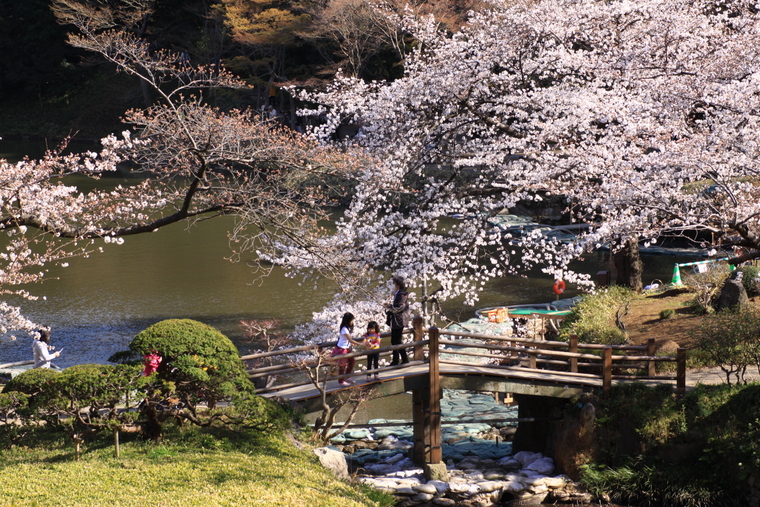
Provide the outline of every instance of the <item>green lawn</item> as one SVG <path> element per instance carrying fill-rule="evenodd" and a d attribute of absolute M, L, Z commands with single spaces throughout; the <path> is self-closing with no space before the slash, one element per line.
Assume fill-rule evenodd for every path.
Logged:
<path fill-rule="evenodd" d="M 180 430 L 173 428 L 163 444 L 145 443 L 135 436 L 122 443 L 120 459 L 114 458 L 111 442 L 105 435 L 85 444 L 80 461 L 73 461 L 73 445 L 64 438 L 43 434 L 37 437 L 37 444 L 33 446 L 20 445 L 0 452 L 0 506 L 32 505 L 47 506 L 251 506 L 392 506 L 391 498 L 361 486 L 357 487 L 338 480 L 320 466 L 316 457 L 310 452 L 298 450 L 282 436 L 259 436 L 217 432 L 213 435 L 195 428 Z"/>

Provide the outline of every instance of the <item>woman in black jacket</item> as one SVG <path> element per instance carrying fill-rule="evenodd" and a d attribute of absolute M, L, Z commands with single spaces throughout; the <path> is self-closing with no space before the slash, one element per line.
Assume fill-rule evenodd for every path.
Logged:
<path fill-rule="evenodd" d="M 410 313 L 408 299 L 408 293 L 406 292 L 404 279 L 398 276 L 394 276 L 392 280 L 395 287 L 393 302 L 386 305 L 387 324 L 391 327 L 391 345 L 397 345 L 403 343 L 402 334 L 404 328 L 408 326 L 410 319 Z M 408 363 L 408 359 L 406 349 L 393 350 L 391 365 L 397 365 L 401 359 L 401 363 Z"/>

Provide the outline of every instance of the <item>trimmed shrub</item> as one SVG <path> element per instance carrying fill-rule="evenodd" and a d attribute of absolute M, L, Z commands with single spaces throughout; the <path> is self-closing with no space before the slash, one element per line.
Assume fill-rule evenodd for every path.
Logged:
<path fill-rule="evenodd" d="M 189 421 L 200 426 L 223 426 L 236 429 L 249 428 L 265 431 L 280 430 L 289 425 L 288 413 L 272 401 L 256 396 L 235 347 L 227 337 L 209 326 L 192 320 L 167 320 L 151 326 L 139 334 L 131 343 L 129 354 L 136 357 L 155 352 L 163 358 L 155 373 L 144 377 L 142 366 L 133 364 L 105 365 L 90 364 L 74 366 L 61 372 L 47 369 L 33 369 L 14 378 L 0 395 L 0 419 L 16 418 L 19 428 L 39 420 L 46 420 L 45 428 L 65 431 L 76 445 L 77 457 L 85 435 L 102 430 L 140 432 L 148 438 L 160 439 L 165 420 Z M 17 440 L 17 434 L 0 435 L 0 444 Z M 217 408 L 218 401 L 230 401 L 229 405 Z M 198 407 L 199 402 L 205 402 L 209 408 Z"/>
<path fill-rule="evenodd" d="M 105 409 L 115 414 L 117 405 L 125 405 L 127 409 L 131 406 L 130 394 L 145 383 L 137 366 L 116 365 L 82 364 L 65 369 L 55 380 L 53 385 L 63 405 L 55 408 L 62 410 L 76 411 L 86 409 L 90 412 L 93 417 L 101 418 L 105 415 L 101 411 Z"/>
<path fill-rule="evenodd" d="M 186 319 L 170 319 L 154 324 L 138 334 L 129 346 L 133 352 L 144 355 L 154 351 L 162 357 L 162 361 L 157 370 L 158 380 L 173 383 L 177 394 L 191 403 L 203 400 L 213 406 L 217 401 L 228 398 L 240 392 L 253 391 L 253 386 L 249 380 L 237 349 L 225 335 L 212 327 L 197 321 Z"/>
<path fill-rule="evenodd" d="M 731 273 L 730 267 L 724 263 L 709 264 L 707 270 L 703 272 L 696 272 L 684 275 L 683 280 L 684 284 L 694 291 L 695 295 L 694 299 L 691 303 L 696 310 L 702 313 L 713 313 L 722 288 Z"/>
<path fill-rule="evenodd" d="M 44 413 L 48 406 L 52 404 L 57 396 L 55 385 L 57 379 L 61 376 L 61 372 L 55 370 L 44 368 L 36 368 L 25 371 L 13 378 L 3 389 L 3 393 L 12 393 L 17 392 L 28 396 L 28 400 L 23 407 L 18 407 L 16 415 L 24 419 L 29 419 L 44 418 Z"/>
<path fill-rule="evenodd" d="M 675 310 L 673 309 L 665 309 L 661 311 L 659 315 L 660 319 L 667 319 L 671 318 L 675 316 Z"/>
<path fill-rule="evenodd" d="M 598 402 L 596 440 L 598 448 L 596 459 L 582 468 L 581 481 L 593 495 L 608 495 L 615 503 L 680 507 L 710 507 L 747 505 L 748 486 L 746 480 L 760 472 L 760 385 L 739 386 L 718 385 L 699 385 L 684 396 L 677 396 L 665 385 L 652 388 L 641 385 L 615 386 L 608 397 Z"/>
<path fill-rule="evenodd" d="M 14 445 L 29 432 L 29 427 L 25 424 L 26 420 L 23 416 L 27 411 L 29 399 L 29 395 L 17 391 L 13 392 L 4 392 L 0 393 L 0 447 L 7 449 Z"/>
<path fill-rule="evenodd" d="M 2 395 L 15 394 L 28 397 L 28 403 L 19 397 L 15 406 L 8 405 L 8 409 L 13 409 L 18 423 L 31 423 L 37 420 L 44 420 L 46 428 L 64 431 L 76 445 L 76 455 L 78 459 L 84 435 L 107 429 L 119 432 L 125 424 L 133 426 L 138 414 L 130 409 L 130 394 L 145 383 L 136 366 L 85 364 L 69 368 L 60 373 L 49 369 L 35 369 L 24 372 L 7 385 Z"/>
<path fill-rule="evenodd" d="M 254 394 L 255 389 L 247 376 L 244 365 L 234 344 L 219 331 L 203 323 L 187 319 L 171 319 L 156 323 L 138 334 L 130 344 L 130 349 L 133 353 L 141 355 L 156 353 L 162 358 L 157 370 L 147 378 L 149 384 L 141 410 L 144 433 L 147 437 L 157 440 L 161 437 L 163 422 L 172 417 L 205 426 L 212 425 L 240 426 L 255 428 L 269 428 L 281 426 L 283 412 L 274 408 L 271 402 L 260 400 Z M 242 407 L 239 411 L 235 406 L 222 409 L 215 409 L 219 401 L 229 401 Z M 205 403 L 210 410 L 197 411 L 199 403 Z"/>
<path fill-rule="evenodd" d="M 58 377 L 61 373 L 55 370 L 44 368 L 35 368 L 26 371 L 18 375 L 9 381 L 4 387 L 3 392 L 20 392 L 32 396 L 39 394 Z"/>

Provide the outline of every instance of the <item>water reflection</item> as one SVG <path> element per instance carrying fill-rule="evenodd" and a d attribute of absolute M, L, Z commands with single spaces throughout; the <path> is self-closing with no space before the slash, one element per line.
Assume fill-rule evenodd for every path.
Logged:
<path fill-rule="evenodd" d="M 31 318 L 53 328 L 53 343 L 67 348 L 57 363 L 63 367 L 84 362 L 104 362 L 112 353 L 123 349 L 135 334 L 149 325 L 165 318 L 193 318 L 218 328 L 233 339 L 242 351 L 246 352 L 238 324 L 239 319 L 281 319 L 284 326 L 290 328 L 309 319 L 313 311 L 320 309 L 332 298 L 334 290 L 326 283 L 317 291 L 285 276 L 281 270 L 276 269 L 265 280 L 259 280 L 248 262 L 228 262 L 229 251 L 226 232 L 234 219 L 221 218 L 197 224 L 188 232 L 184 224 L 175 224 L 151 234 L 129 237 L 123 245 L 106 245 L 104 253 L 71 260 L 67 268 L 51 266 L 49 279 L 43 284 L 29 288 L 37 295 L 46 296 L 45 300 L 20 303 Z M 0 347 L 0 362 L 23 360 L 29 357 L 31 348 L 28 338 L 20 338 L 15 343 L 7 340 Z"/>

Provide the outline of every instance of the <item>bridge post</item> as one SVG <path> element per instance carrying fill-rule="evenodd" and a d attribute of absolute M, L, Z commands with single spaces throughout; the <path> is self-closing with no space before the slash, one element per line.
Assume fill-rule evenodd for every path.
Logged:
<path fill-rule="evenodd" d="M 413 460 L 417 465 L 434 464 L 442 463 L 441 435 L 441 413 L 440 402 L 442 393 L 441 388 L 439 372 L 438 347 L 439 331 L 437 327 L 431 327 L 428 332 L 430 341 L 428 353 L 429 370 L 428 375 L 428 384 L 426 388 L 414 390 L 412 394 L 413 408 L 414 437 Z"/>
<path fill-rule="evenodd" d="M 424 340 L 424 331 L 423 327 L 424 319 L 420 316 L 415 316 L 412 321 L 413 333 L 413 342 L 420 342 Z M 414 347 L 413 358 L 415 361 L 420 360 L 424 360 L 424 349 L 422 345 L 415 345 Z"/>
<path fill-rule="evenodd" d="M 427 406 L 427 390 L 423 389 L 416 389 L 412 391 L 413 414 L 413 453 L 412 458 L 414 463 L 420 466 L 425 465 L 426 444 L 429 439 L 427 428 L 425 413 Z"/>
<path fill-rule="evenodd" d="M 533 348 L 529 348 L 527 352 L 529 356 L 529 368 L 533 369 L 537 369 L 537 353 Z"/>
<path fill-rule="evenodd" d="M 656 345 L 655 338 L 648 338 L 647 343 L 647 355 L 651 357 L 655 356 L 656 350 Z M 648 371 L 647 375 L 650 377 L 656 376 L 656 365 L 655 361 L 649 360 L 647 363 Z"/>
<path fill-rule="evenodd" d="M 612 385 L 612 347 L 606 346 L 603 350 L 603 359 L 602 374 L 603 380 L 603 391 L 606 396 L 609 392 Z"/>
<path fill-rule="evenodd" d="M 425 414 L 428 405 L 427 398 L 428 393 L 423 390 L 417 389 L 412 392 L 413 414 L 413 437 L 414 443 L 412 459 L 417 464 L 422 466 L 425 462 L 425 445 L 429 438 Z M 424 331 L 423 327 L 424 319 L 420 316 L 415 316 L 412 321 L 413 337 L 413 342 L 420 342 L 424 340 Z M 424 346 L 416 344 L 413 350 L 413 358 L 415 361 L 420 360 L 424 360 Z"/>
<path fill-rule="evenodd" d="M 578 336 L 574 334 L 569 337 L 569 353 L 578 353 Z M 578 373 L 578 359 L 575 357 L 571 357 L 569 360 L 569 368 L 570 372 L 574 373 Z"/>
<path fill-rule="evenodd" d="M 441 401 L 442 393 L 440 381 L 438 351 L 439 329 L 432 326 L 429 330 L 429 409 L 427 415 L 427 423 L 429 434 L 429 452 L 426 462 L 432 464 L 436 464 L 441 463 L 442 459 L 441 432 Z"/>
<path fill-rule="evenodd" d="M 677 394 L 685 394 L 686 390 L 686 348 L 680 347 L 677 350 L 677 373 L 676 378 Z"/>

